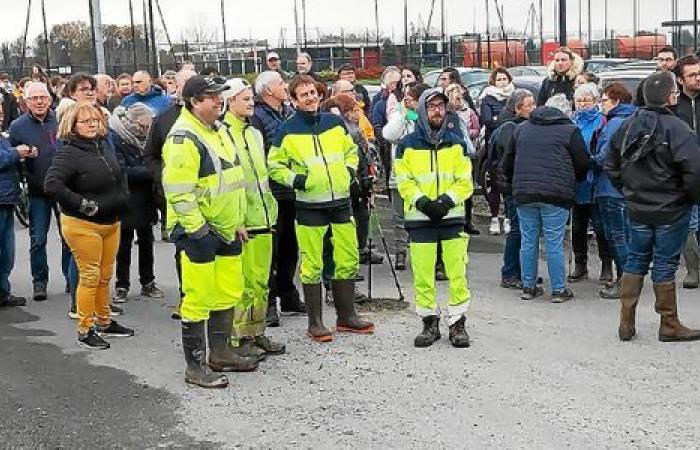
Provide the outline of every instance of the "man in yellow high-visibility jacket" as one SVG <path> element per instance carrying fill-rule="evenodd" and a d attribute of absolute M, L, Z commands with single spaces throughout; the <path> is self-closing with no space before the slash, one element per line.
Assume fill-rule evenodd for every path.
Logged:
<path fill-rule="evenodd" d="M 374 325 L 359 318 L 354 307 L 354 280 L 357 274 L 359 260 L 355 227 L 352 217 L 350 198 L 350 184 L 358 164 L 357 148 L 343 124 L 341 119 L 330 113 L 318 113 L 319 98 L 314 79 L 306 75 L 295 76 L 289 84 L 289 91 L 298 112 L 283 124 L 268 155 L 270 178 L 277 182 L 296 189 L 296 232 L 301 255 L 301 278 L 308 315 L 308 335 L 318 342 L 330 342 L 333 338 L 332 332 L 323 325 L 322 316 L 321 273 L 324 235 L 331 228 L 334 268 L 332 286 L 337 314 L 336 331 L 369 334 L 374 332 Z"/>
<path fill-rule="evenodd" d="M 244 280 L 243 303 L 235 310 L 234 325 L 234 334 L 238 339 L 238 353 L 244 356 L 253 356 L 258 357 L 285 353 L 285 346 L 265 336 L 266 316 L 269 290 L 268 286 L 273 252 L 273 231 L 277 217 L 277 204 L 269 185 L 267 162 L 261 133 L 251 125 L 250 120 L 254 111 L 254 97 L 252 87 L 242 78 L 234 78 L 225 82 L 230 88 L 223 95 L 226 101 L 224 123 L 238 153 L 244 173 L 246 202 L 245 227 L 248 237 L 243 246 L 243 270 Z"/>
<path fill-rule="evenodd" d="M 396 152 L 395 169 L 397 188 L 404 201 L 405 226 L 409 234 L 411 261 L 415 287 L 416 309 L 423 321 L 423 330 L 415 339 L 414 344 L 418 347 L 427 347 L 441 337 L 439 329 L 439 311 L 434 282 L 438 243 L 442 243 L 442 256 L 449 284 L 450 297 L 448 306 L 449 340 L 454 347 L 468 347 L 470 343 L 465 327 L 466 315 L 470 301 L 470 293 L 466 277 L 468 236 L 464 231 L 464 201 L 472 195 L 471 163 L 463 139 L 451 131 L 447 115 L 447 98 L 438 88 L 424 91 L 419 99 L 417 129 L 400 141 Z"/>
<path fill-rule="evenodd" d="M 243 169 L 230 137 L 218 120 L 223 102 L 221 92 L 228 87 L 198 75 L 185 82 L 182 94 L 185 104 L 179 117 L 168 135 L 163 151 L 163 172 L 162 181 L 167 203 L 167 229 L 181 256 L 183 301 L 180 310 L 182 321 L 182 342 L 186 362 L 185 381 L 207 388 L 224 387 L 229 383 L 225 376 L 212 373 L 206 363 L 205 326 L 207 330 L 210 350 L 209 365 L 214 371 L 249 371 L 257 369 L 257 359 L 241 357 L 233 352 L 230 346 L 234 309 L 242 300 L 243 282 L 241 253 L 242 245 L 241 240 L 246 237 L 244 225 L 246 206 Z"/>

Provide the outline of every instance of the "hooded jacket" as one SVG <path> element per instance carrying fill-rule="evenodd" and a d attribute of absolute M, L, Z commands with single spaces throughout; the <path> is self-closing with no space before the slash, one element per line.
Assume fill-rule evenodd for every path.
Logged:
<path fill-rule="evenodd" d="M 515 90 L 515 86 L 511 83 L 503 88 L 498 88 L 490 85 L 485 88 L 481 94 L 480 113 L 479 115 L 481 124 L 485 127 L 485 142 L 488 142 L 493 131 L 500 125 L 499 121 L 499 117 L 501 113 L 505 108 L 506 101 Z"/>
<path fill-rule="evenodd" d="M 111 146 L 105 138 L 90 139 L 74 137 L 64 141 L 61 150 L 57 152 L 46 175 L 45 192 L 53 197 L 60 204 L 62 213 L 87 221 L 102 224 L 112 224 L 118 221 L 127 206 L 127 192 L 122 171 Z M 82 199 L 95 201 L 98 206 L 97 214 L 88 217 L 80 211 Z"/>
<path fill-rule="evenodd" d="M 399 142 L 396 153 L 395 169 L 397 188 L 404 201 L 405 228 L 435 227 L 436 223 L 416 208 L 416 201 L 423 197 L 434 200 L 443 195 L 448 196 L 453 204 L 446 216 L 440 220 L 438 225 L 443 226 L 464 224 L 464 201 L 473 194 L 472 167 L 466 144 L 463 139 L 449 128 L 447 117 L 439 129 L 433 129 L 428 120 L 426 103 L 438 94 L 433 88 L 424 92 L 419 100 L 418 115 L 415 131 L 409 134 Z"/>
<path fill-rule="evenodd" d="M 603 197 L 624 198 L 618 189 L 613 185 L 608 174 L 603 168 L 605 162 L 609 153 L 610 145 L 610 141 L 613 135 L 626 119 L 637 111 L 637 107 L 632 104 L 620 104 L 606 114 L 607 121 L 604 126 L 600 131 L 595 139 L 596 147 L 591 159 L 592 163 L 594 198 Z"/>
<path fill-rule="evenodd" d="M 297 209 L 324 209 L 350 206 L 349 190 L 351 181 L 359 162 L 358 150 L 340 117 L 330 113 L 312 113 L 298 110 L 291 118 L 283 123 L 268 154 L 269 173 L 272 180 L 295 190 Z"/>
<path fill-rule="evenodd" d="M 634 221 L 649 225 L 667 225 L 673 223 L 689 212 L 692 205 L 700 200 L 700 141 L 697 135 L 688 125 L 665 108 L 644 107 L 625 120 L 612 137 L 608 156 L 605 166 L 614 184 L 621 189 L 627 203 L 629 216 Z"/>
<path fill-rule="evenodd" d="M 573 102 L 573 97 L 575 89 L 575 78 L 583 71 L 584 63 L 582 59 L 578 54 L 574 53 L 571 66 L 565 74 L 558 74 L 555 70 L 555 63 L 553 60 L 548 67 L 548 75 L 543 81 L 537 99 L 537 106 L 543 106 L 549 98 L 557 94 L 563 93 L 569 101 Z"/>
<path fill-rule="evenodd" d="M 12 93 L 8 91 L 3 88 L 0 88 L 0 97 L 2 104 L 4 115 L 2 123 L 0 123 L 0 131 L 8 130 L 12 122 L 20 116 L 20 110 L 18 102 L 16 97 Z"/>
<path fill-rule="evenodd" d="M 574 112 L 572 120 L 581 132 L 585 143 L 585 148 L 590 157 L 591 151 L 591 144 L 595 133 L 601 128 L 606 118 L 600 112 L 596 107 L 579 110 Z M 577 184 L 576 191 L 576 204 L 590 204 L 593 200 L 593 173 L 591 169 L 584 180 Z"/>
<path fill-rule="evenodd" d="M 256 97 L 255 101 L 254 114 L 251 120 L 252 126 L 259 130 L 262 135 L 265 155 L 268 155 L 276 134 L 280 130 L 282 123 L 294 114 L 294 110 L 285 104 L 283 104 L 281 110 L 277 110 L 265 102 L 261 99 Z M 294 201 L 294 190 L 271 180 L 270 185 L 272 192 L 276 199 L 281 200 Z"/>
<path fill-rule="evenodd" d="M 34 158 L 27 158 L 25 162 L 26 174 L 30 196 L 44 196 L 44 184 L 47 172 L 57 151 L 59 143 L 56 136 L 58 123 L 54 112 L 50 110 L 42 122 L 30 113 L 25 113 L 13 122 L 10 127 L 10 142 L 13 147 L 22 144 L 38 147 L 38 156 Z"/>
<path fill-rule="evenodd" d="M 564 113 L 555 108 L 544 106 L 534 110 L 529 119 L 518 126 L 513 135 L 507 155 L 503 159 L 501 168 L 507 180 L 512 184 L 513 197 L 517 205 L 541 202 L 569 209 L 575 202 L 575 192 L 576 182 L 584 180 L 588 169 L 590 161 L 581 132 Z"/>
<path fill-rule="evenodd" d="M 127 108 L 133 104 L 139 102 L 143 103 L 154 111 L 155 115 L 158 116 L 167 110 L 173 104 L 171 97 L 164 92 L 158 85 L 152 85 L 150 89 L 146 94 L 142 94 L 135 92 L 127 96 L 122 99 L 121 105 Z"/>
<path fill-rule="evenodd" d="M 508 151 L 515 131 L 518 125 L 526 120 L 525 118 L 515 115 L 516 114 L 505 107 L 498 118 L 498 126 L 493 133 L 490 140 L 487 145 L 488 147 L 487 154 L 484 160 L 483 165 L 480 169 L 479 176 L 486 182 L 486 174 L 489 173 L 490 182 L 495 182 L 499 191 L 505 194 L 512 194 L 512 187 L 509 181 L 502 171 L 500 163 Z"/>
<path fill-rule="evenodd" d="M 685 122 L 697 133 L 699 133 L 700 127 L 700 95 L 696 95 L 691 97 L 681 90 L 677 103 L 674 107 L 670 108 L 674 114 Z"/>

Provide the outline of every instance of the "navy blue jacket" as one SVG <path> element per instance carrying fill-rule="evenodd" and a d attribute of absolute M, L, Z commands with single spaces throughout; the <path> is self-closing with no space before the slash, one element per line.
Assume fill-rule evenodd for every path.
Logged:
<path fill-rule="evenodd" d="M 383 127 L 387 124 L 387 116 L 386 112 L 387 104 L 387 100 L 390 94 L 384 90 L 382 90 L 373 97 L 371 110 L 370 121 L 374 130 L 374 134 L 380 142 L 384 142 L 382 132 Z"/>
<path fill-rule="evenodd" d="M 634 104 L 622 103 L 615 107 L 606 115 L 607 121 L 605 125 L 597 135 L 595 152 L 592 156 L 594 194 L 595 198 L 604 197 L 609 197 L 623 199 L 623 195 L 616 188 L 612 183 L 608 174 L 603 168 L 609 152 L 611 138 L 617 130 L 627 118 L 636 112 L 637 108 Z"/>
<path fill-rule="evenodd" d="M 56 117 L 54 111 L 49 111 L 43 122 L 37 119 L 29 113 L 24 114 L 13 122 L 10 127 L 10 142 L 13 147 L 22 144 L 38 147 L 38 157 L 30 158 L 25 159 L 26 174 L 30 196 L 45 196 L 44 185 L 46 174 L 58 149 L 58 142 L 56 137 L 57 129 Z"/>
<path fill-rule="evenodd" d="M 529 120 L 519 125 L 515 131 L 508 150 L 502 161 L 502 171 L 513 186 L 513 198 L 517 206 L 540 202 L 568 208 L 574 205 L 576 194 L 576 182 L 585 180 L 590 161 L 581 132 L 564 113 L 555 108 L 545 106 L 536 108 Z"/>
<path fill-rule="evenodd" d="M 267 155 L 277 133 L 281 127 L 282 123 L 294 114 L 294 110 L 287 105 L 283 105 L 281 113 L 260 99 L 256 97 L 253 118 L 250 120 L 253 127 L 260 131 L 263 137 L 265 155 Z M 270 179 L 270 188 L 276 200 L 295 200 L 294 190 L 280 184 Z"/>
<path fill-rule="evenodd" d="M 17 166 L 19 162 L 19 155 L 15 149 L 10 144 L 8 140 L 0 136 L 0 205 L 12 205 L 16 204 L 19 196 L 19 190 Z"/>
<path fill-rule="evenodd" d="M 489 142 L 491 136 L 493 132 L 500 124 L 499 118 L 502 111 L 505 107 L 505 100 L 500 101 L 492 95 L 487 95 L 482 100 L 480 106 L 480 119 L 481 123 L 485 128 L 485 135 L 484 142 Z"/>

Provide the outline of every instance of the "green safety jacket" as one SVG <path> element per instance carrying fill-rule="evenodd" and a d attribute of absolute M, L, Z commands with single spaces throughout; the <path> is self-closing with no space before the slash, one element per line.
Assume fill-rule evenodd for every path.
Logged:
<path fill-rule="evenodd" d="M 281 184 L 295 188 L 297 208 L 322 209 L 349 204 L 350 184 L 359 161 L 358 150 L 340 117 L 330 113 L 312 113 L 297 111 L 292 117 L 283 123 L 268 154 L 268 161 L 271 179 Z"/>
<path fill-rule="evenodd" d="M 257 232 L 270 231 L 275 225 L 277 218 L 277 203 L 270 189 L 267 164 L 264 149 L 262 134 L 250 124 L 247 120 L 243 120 L 228 111 L 224 117 L 224 123 L 227 127 L 227 131 L 232 139 L 241 162 L 245 178 L 245 191 L 247 207 L 245 218 L 245 226 L 248 231 Z"/>
<path fill-rule="evenodd" d="M 217 123 L 212 127 L 203 123 L 184 107 L 182 111 L 167 137 L 163 150 L 163 166 L 162 181 L 167 203 L 167 228 L 170 234 L 175 236 L 179 233 L 185 233 L 189 236 L 200 237 L 211 231 L 218 235 L 227 242 L 233 242 L 236 238 L 236 230 L 244 227 L 246 210 L 245 182 L 242 165 L 224 125 Z"/>
<path fill-rule="evenodd" d="M 404 138 L 397 147 L 395 163 L 395 175 L 398 191 L 404 201 L 404 215 L 406 228 L 415 228 L 423 226 L 434 226 L 429 217 L 416 208 L 416 201 L 424 196 L 434 201 L 442 194 L 448 195 L 455 205 L 441 221 L 440 225 L 464 224 L 465 219 L 464 201 L 472 195 L 473 191 L 471 160 L 466 153 L 466 147 L 461 138 L 450 132 L 445 133 L 439 144 L 433 144 L 423 137 L 423 133 L 419 129 Z"/>

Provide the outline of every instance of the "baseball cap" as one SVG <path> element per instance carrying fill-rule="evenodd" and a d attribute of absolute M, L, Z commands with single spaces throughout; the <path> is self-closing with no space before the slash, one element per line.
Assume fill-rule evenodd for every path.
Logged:
<path fill-rule="evenodd" d="M 196 75 L 187 80 L 183 88 L 182 93 L 183 99 L 189 99 L 200 96 L 204 94 L 215 93 L 220 93 L 230 88 L 229 86 L 223 83 L 218 82 L 219 80 L 210 79 L 200 75 Z"/>
<path fill-rule="evenodd" d="M 424 103 L 426 103 L 433 99 L 433 98 L 438 97 L 442 98 L 446 104 L 449 100 L 441 88 L 432 88 L 425 91 L 421 96 L 421 102 L 424 96 Z"/>
<path fill-rule="evenodd" d="M 269 61 L 273 59 L 280 59 L 278 53 L 273 51 L 274 52 L 268 52 L 266 58 L 267 61 Z"/>
<path fill-rule="evenodd" d="M 227 110 L 228 106 L 228 100 L 233 97 L 234 97 L 246 89 L 252 88 L 250 83 L 244 79 L 240 78 L 234 78 L 226 81 L 224 85 L 228 88 L 222 93 L 222 98 L 224 99 L 224 103 L 222 109 L 223 113 Z"/>

